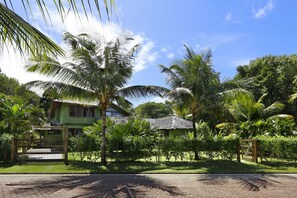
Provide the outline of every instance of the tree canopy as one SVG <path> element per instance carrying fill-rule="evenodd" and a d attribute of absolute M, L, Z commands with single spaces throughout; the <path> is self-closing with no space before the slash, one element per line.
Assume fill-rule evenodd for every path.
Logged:
<path fill-rule="evenodd" d="M 236 83 L 241 87 L 253 93 L 256 98 L 260 98 L 265 92 L 267 95 L 262 102 L 266 105 L 272 104 L 273 102 L 278 101 L 286 105 L 283 112 L 294 115 L 297 115 L 297 111 L 295 106 L 288 104 L 288 100 L 289 96 L 295 93 L 296 89 L 297 63 L 297 55 L 292 55 L 274 56 L 271 55 L 258 58 L 252 61 L 247 65 L 237 67 L 237 74 L 232 81 Z"/>
<path fill-rule="evenodd" d="M 159 118 L 168 116 L 173 114 L 173 111 L 171 107 L 171 104 L 167 102 L 168 103 L 161 103 L 151 102 L 147 102 L 137 106 L 135 109 L 135 115 L 139 117 L 146 118 Z"/>

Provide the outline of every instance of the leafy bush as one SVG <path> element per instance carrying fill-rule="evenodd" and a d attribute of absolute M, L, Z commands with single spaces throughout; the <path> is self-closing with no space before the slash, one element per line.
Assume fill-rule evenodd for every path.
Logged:
<path fill-rule="evenodd" d="M 0 135 L 0 161 L 6 161 L 10 159 L 11 149 L 11 147 L 12 135 L 4 133 L 5 134 Z"/>
<path fill-rule="evenodd" d="M 74 154 L 74 161 L 77 157 L 81 161 L 82 161 L 86 158 L 89 161 L 96 161 L 99 159 L 100 155 L 99 150 L 100 152 L 100 140 L 95 136 L 78 136 L 74 137 L 71 137 L 70 140 L 70 152 L 71 150 Z"/>
<path fill-rule="evenodd" d="M 256 139 L 258 143 L 258 151 L 260 155 L 260 157 L 268 157 L 284 159 L 291 160 L 297 160 L 297 152 L 296 154 L 297 148 L 297 137 L 292 137 L 276 136 L 272 137 L 266 136 L 258 136 L 260 137 L 256 137 Z"/>
<path fill-rule="evenodd" d="M 213 138 L 205 139 L 200 139 L 194 140 L 196 139 L 177 138 L 173 139 L 174 138 L 161 139 L 159 142 L 160 149 L 162 150 L 162 153 L 168 161 L 173 156 L 176 161 L 179 157 L 183 161 L 186 153 L 198 151 L 199 152 L 204 152 L 208 158 L 212 159 L 219 156 L 219 155 L 225 159 L 232 160 L 236 156 L 237 146 L 240 140 L 236 137 L 230 136 L 226 137 L 214 136 Z"/>

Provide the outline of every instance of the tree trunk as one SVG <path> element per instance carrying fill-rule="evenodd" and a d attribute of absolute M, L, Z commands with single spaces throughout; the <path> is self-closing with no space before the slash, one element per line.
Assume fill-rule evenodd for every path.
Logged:
<path fill-rule="evenodd" d="M 194 138 L 196 141 L 197 138 L 196 124 L 195 126 L 196 117 L 195 114 L 192 114 L 192 118 L 193 132 Z M 198 151 L 196 150 L 195 149 L 195 154 L 194 159 L 197 160 L 199 159 Z"/>
<path fill-rule="evenodd" d="M 13 137 L 11 147 L 11 160 L 12 162 L 16 162 L 17 160 L 17 138 L 15 137 Z"/>
<path fill-rule="evenodd" d="M 102 108 L 102 128 L 101 145 L 101 163 L 104 165 L 108 164 L 107 163 L 106 158 L 106 108 Z"/>

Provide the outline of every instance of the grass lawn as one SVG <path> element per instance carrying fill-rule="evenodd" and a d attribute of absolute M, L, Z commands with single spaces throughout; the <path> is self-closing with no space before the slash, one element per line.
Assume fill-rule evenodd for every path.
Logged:
<path fill-rule="evenodd" d="M 289 162 L 283 162 L 261 163 L 258 164 L 244 161 L 240 163 L 232 161 L 218 160 L 201 160 L 197 162 L 164 162 L 160 163 L 150 162 L 144 162 L 140 161 L 136 162 L 111 162 L 106 166 L 101 165 L 100 163 L 84 162 L 71 162 L 67 167 L 61 162 L 39 162 L 24 164 L 0 163 L 0 173 L 71 173 L 297 173 L 297 163 Z"/>

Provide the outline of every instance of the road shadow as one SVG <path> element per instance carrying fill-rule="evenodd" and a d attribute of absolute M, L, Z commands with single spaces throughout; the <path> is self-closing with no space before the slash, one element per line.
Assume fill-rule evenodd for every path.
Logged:
<path fill-rule="evenodd" d="M 209 175 L 205 175 L 201 178 L 198 179 L 199 182 L 203 182 L 207 185 L 226 185 L 229 183 L 234 181 L 237 182 L 242 189 L 250 191 L 254 191 L 256 192 L 266 188 L 271 187 L 278 185 L 284 185 L 283 183 L 279 181 L 280 178 L 283 179 L 289 180 L 296 181 L 297 178 L 293 176 L 288 175 L 284 175 L 262 174 L 212 174 L 214 175 L 210 174 Z"/>
<path fill-rule="evenodd" d="M 90 175 L 84 175 L 62 176 L 51 176 L 44 179 L 32 181 L 26 181 L 19 183 L 11 184 L 7 184 L 7 186 L 15 187 L 11 194 L 20 195 L 24 194 L 29 195 L 34 191 L 40 192 L 40 194 L 51 194 L 63 190 L 65 191 L 78 190 L 79 193 L 71 197 L 144 197 L 146 192 L 150 190 L 155 190 L 158 192 L 164 193 L 171 197 L 184 195 L 179 189 L 173 186 L 167 184 L 160 180 L 154 179 L 144 175 L 126 174 L 100 174 L 102 175 L 95 174 Z"/>

